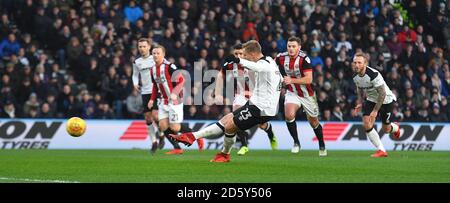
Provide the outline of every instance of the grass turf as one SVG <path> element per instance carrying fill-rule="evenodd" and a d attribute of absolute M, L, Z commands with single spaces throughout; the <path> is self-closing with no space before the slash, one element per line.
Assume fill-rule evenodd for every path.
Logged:
<path fill-rule="evenodd" d="M 287 183 L 319 182 L 324 183 L 335 182 L 339 183 L 346 182 L 402 182 L 450 182 L 450 152 L 417 152 L 413 151 L 401 152 L 390 152 L 390 158 L 370 158 L 371 151 L 328 151 L 328 157 L 318 157 L 318 151 L 303 151 L 295 155 L 287 151 L 268 151 L 252 150 L 245 156 L 237 156 L 234 150 L 231 163 L 210 163 L 209 161 L 217 151 L 205 151 L 201 153 L 194 150 L 188 150 L 182 155 L 164 155 L 163 150 L 152 156 L 148 151 L 142 150 L 0 150 L 0 182 L 37 182 L 66 181 L 89 182 L 154 182 L 158 183 L 179 182 L 219 182 L 246 183 L 255 182 L 266 183 L 270 182 Z"/>

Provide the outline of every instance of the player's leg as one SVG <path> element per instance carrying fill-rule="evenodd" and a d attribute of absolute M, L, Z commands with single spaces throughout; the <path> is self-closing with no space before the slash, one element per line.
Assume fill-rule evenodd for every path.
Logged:
<path fill-rule="evenodd" d="M 292 153 L 298 153 L 300 149 L 300 144 L 298 136 L 296 121 L 296 114 L 298 110 L 301 107 L 297 104 L 291 103 L 286 103 L 285 101 L 285 119 L 288 130 L 290 134 L 294 141 L 294 145 L 292 149 L 291 150 Z"/>
<path fill-rule="evenodd" d="M 272 150 L 276 150 L 278 147 L 277 139 L 276 138 L 274 134 L 272 126 L 270 122 L 266 122 L 264 123 L 259 125 L 259 128 L 263 130 L 267 133 L 271 146 Z"/>
<path fill-rule="evenodd" d="M 170 105 L 169 114 L 169 126 L 172 131 L 171 135 L 172 134 L 177 134 L 178 132 L 185 133 L 191 133 L 192 129 L 187 125 L 180 125 L 183 121 L 184 113 L 183 108 L 183 104 L 179 104 L 175 105 Z M 197 139 L 199 150 L 203 150 L 204 144 L 203 138 L 198 138 L 200 139 Z"/>
<path fill-rule="evenodd" d="M 153 153 L 155 153 L 158 147 L 158 141 L 155 128 L 154 125 L 153 119 L 151 115 L 151 112 L 146 112 L 145 111 L 144 116 L 146 123 L 146 125 L 148 133 L 149 136 L 152 144 L 151 151 Z"/>
<path fill-rule="evenodd" d="M 178 154 L 182 153 L 182 149 L 181 148 L 176 140 L 169 139 L 168 135 L 173 134 L 173 133 L 169 127 L 169 109 L 168 105 L 161 104 L 159 107 L 158 114 L 159 122 L 160 132 L 162 132 L 167 139 L 168 137 L 169 142 L 173 145 L 174 149 L 166 153 L 167 154 Z"/>
<path fill-rule="evenodd" d="M 240 130 L 238 129 L 236 133 L 241 142 L 241 147 L 237 153 L 239 155 L 244 155 L 249 151 L 248 144 L 248 133 L 245 131 Z M 233 111 L 234 111 L 240 108 L 242 105 L 233 105 Z M 235 104 L 237 103 L 237 98 L 235 98 L 234 103 Z"/>
<path fill-rule="evenodd" d="M 229 117 L 225 120 L 222 121 L 224 125 L 225 129 L 224 145 L 222 151 L 216 155 L 214 159 L 211 160 L 211 162 L 230 162 L 230 155 L 231 149 L 236 139 L 236 133 L 239 129 L 243 131 L 249 129 L 254 126 L 260 123 L 264 119 L 260 116 L 261 112 L 257 107 L 253 105 L 249 105 L 249 101 L 245 105 L 233 112 L 233 117 Z M 263 121 L 265 122 L 269 120 Z"/>
<path fill-rule="evenodd" d="M 152 143 L 151 150 L 152 153 L 155 153 L 157 149 L 158 144 L 157 142 L 157 138 L 156 134 L 157 130 L 155 130 L 154 123 L 154 119 L 152 118 L 152 114 L 150 109 L 148 107 L 148 105 L 147 105 L 150 99 L 151 95 L 149 94 L 144 94 L 146 95 L 141 95 L 143 103 L 144 114 L 144 118 L 146 122 L 146 129 L 147 127 L 148 134 Z"/>
<path fill-rule="evenodd" d="M 159 139 L 158 148 L 162 150 L 165 144 L 165 137 L 163 133 L 159 131 L 159 122 L 158 111 L 158 107 L 155 103 L 154 106 L 154 108 L 152 108 L 151 116 L 152 116 L 154 122 L 153 123 L 154 128 L 156 133 L 156 137 Z"/>
<path fill-rule="evenodd" d="M 386 157 L 387 153 L 377 131 L 373 128 L 375 120 L 371 120 L 370 116 L 369 116 L 372 111 L 374 106 L 375 106 L 375 103 L 369 101 L 365 101 L 363 105 L 363 124 L 365 131 L 366 129 L 366 134 L 373 145 L 377 148 L 377 152 L 371 156 L 374 157 Z"/>
<path fill-rule="evenodd" d="M 325 148 L 325 145 L 323 137 L 323 131 L 322 126 L 318 118 L 319 114 L 319 110 L 315 95 L 314 96 L 307 97 L 299 98 L 302 106 L 307 115 L 307 118 L 310 125 L 312 127 L 317 139 L 318 139 L 319 147 L 319 156 L 327 156 L 327 152 Z"/>
<path fill-rule="evenodd" d="M 397 123 L 392 123 L 391 121 L 391 117 L 392 113 L 393 103 L 389 103 L 391 104 L 383 104 L 380 110 L 379 114 L 382 120 L 382 128 L 385 133 L 388 133 L 394 136 L 395 139 L 399 139 L 400 137 L 400 131 L 399 124 Z"/>
<path fill-rule="evenodd" d="M 317 139 L 319 143 L 319 156 L 327 156 L 327 151 L 325 145 L 325 143 L 323 137 L 323 129 L 318 118 L 319 117 L 312 117 L 308 115 L 307 116 L 308 122 L 309 122 L 311 127 L 312 127 Z"/>
<path fill-rule="evenodd" d="M 211 136 L 218 135 L 225 133 L 224 142 L 224 147 L 222 152 L 218 153 L 215 158 L 210 161 L 217 162 L 226 162 L 230 161 L 230 157 L 229 153 L 233 144 L 235 143 L 235 136 L 238 129 L 242 130 L 246 130 L 260 123 L 261 119 L 259 109 L 255 106 L 250 106 L 248 102 L 247 104 L 232 113 L 228 114 L 214 124 L 207 127 L 199 131 L 191 133 L 186 133 L 179 135 L 171 135 L 172 138 L 177 140 L 189 146 L 193 143 L 195 139 Z"/>

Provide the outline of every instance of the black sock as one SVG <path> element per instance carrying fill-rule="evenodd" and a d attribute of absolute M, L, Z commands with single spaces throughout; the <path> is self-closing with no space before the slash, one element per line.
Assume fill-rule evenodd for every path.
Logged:
<path fill-rule="evenodd" d="M 316 136 L 318 140 L 320 149 L 324 149 L 325 148 L 325 144 L 323 138 L 323 132 L 322 127 L 319 123 L 319 126 L 315 129 L 314 130 Z"/>
<path fill-rule="evenodd" d="M 290 134 L 294 140 L 294 144 L 299 144 L 297 145 L 301 144 L 299 142 L 297 131 L 297 126 L 295 120 L 291 122 L 286 121 L 287 127 L 290 133 Z"/>
<path fill-rule="evenodd" d="M 238 130 L 236 133 L 241 142 L 242 146 L 248 146 L 248 133 L 246 131 Z"/>
<path fill-rule="evenodd" d="M 270 140 L 273 140 L 274 136 L 272 129 L 272 125 L 269 123 L 267 123 L 268 127 L 265 129 L 264 130 L 267 134 Z"/>
<path fill-rule="evenodd" d="M 164 135 L 174 147 L 176 149 L 181 149 L 181 148 L 177 141 L 170 138 L 169 135 L 169 134 L 173 134 L 173 131 L 169 129 L 168 128 L 165 132 L 164 130 Z"/>
<path fill-rule="evenodd" d="M 181 133 L 192 132 L 192 129 L 190 128 L 189 127 L 186 123 L 186 125 L 182 124 L 181 125 L 180 131 Z"/>

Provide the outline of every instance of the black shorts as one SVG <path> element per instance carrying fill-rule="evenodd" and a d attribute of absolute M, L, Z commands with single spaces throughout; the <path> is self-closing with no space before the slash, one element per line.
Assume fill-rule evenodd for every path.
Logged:
<path fill-rule="evenodd" d="M 261 116 L 261 112 L 259 108 L 254 105 L 250 105 L 248 100 L 247 103 L 243 106 L 234 111 L 233 112 L 233 120 L 236 126 L 241 130 L 245 130 L 249 129 L 258 124 L 262 124 L 267 122 L 275 118 L 274 116 Z"/>
<path fill-rule="evenodd" d="M 143 113 L 146 113 L 151 111 L 148 107 L 148 102 L 150 101 L 151 95 L 152 94 L 145 94 L 141 95 L 142 97 L 143 105 L 142 103 L 143 107 Z M 153 104 L 152 110 L 158 110 L 158 103 L 155 99 L 155 102 Z"/>
<path fill-rule="evenodd" d="M 383 124 L 390 124 L 391 122 L 390 118 L 391 118 L 392 115 L 393 105 L 394 102 L 392 102 L 388 104 L 383 104 L 380 109 L 378 113 L 378 116 L 380 116 Z M 376 104 L 376 103 L 369 101 L 366 100 L 363 105 L 363 116 L 369 116 L 373 109 Z"/>

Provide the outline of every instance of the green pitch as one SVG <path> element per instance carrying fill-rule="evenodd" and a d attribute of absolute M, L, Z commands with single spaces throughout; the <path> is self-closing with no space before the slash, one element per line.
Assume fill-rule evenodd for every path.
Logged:
<path fill-rule="evenodd" d="M 245 156 L 237 156 L 234 150 L 232 156 L 232 163 L 210 163 L 209 161 L 217 151 L 205 151 L 201 153 L 195 150 L 187 151 L 182 155 L 164 155 L 162 150 L 153 156 L 148 151 L 140 150 L 0 150 L 0 182 L 155 182 L 159 183 L 172 182 L 273 182 L 285 183 L 290 182 L 300 183 L 307 182 L 420 182 L 450 182 L 450 152 L 390 152 L 390 158 L 374 158 L 368 157 L 373 151 L 328 151 L 329 157 L 318 157 L 318 151 L 302 151 L 296 155 L 292 154 L 288 151 L 251 151 Z"/>

